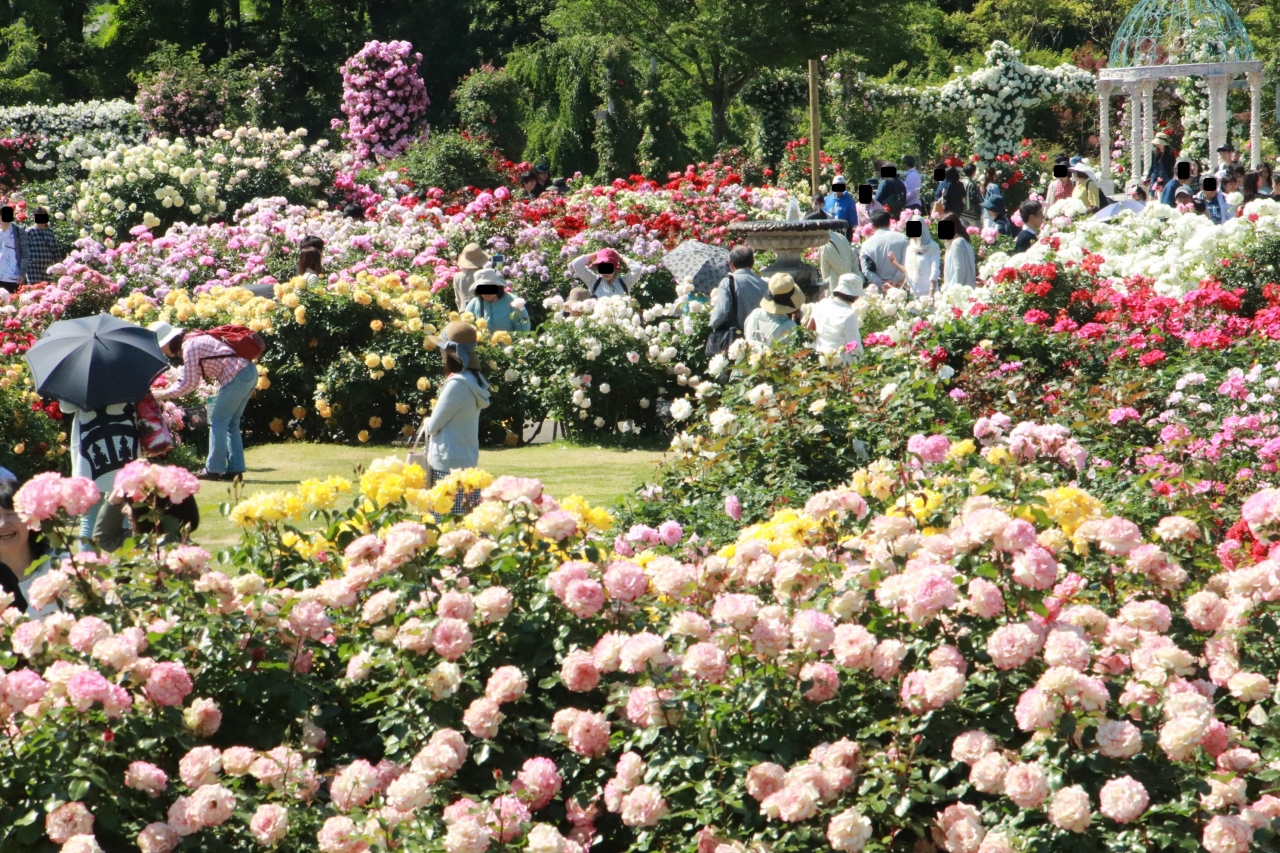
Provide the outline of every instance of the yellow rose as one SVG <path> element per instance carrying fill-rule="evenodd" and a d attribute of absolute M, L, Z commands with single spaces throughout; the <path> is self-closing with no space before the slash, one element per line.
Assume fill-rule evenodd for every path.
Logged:
<path fill-rule="evenodd" d="M 420 392 L 425 392 L 429 389 L 431 384 L 427 377 L 419 377 L 416 384 L 417 388 Z"/>
<path fill-rule="evenodd" d="M 292 413 L 294 418 L 300 420 L 305 418 L 307 414 L 306 409 L 300 406 L 297 406 L 292 409 Z"/>
<path fill-rule="evenodd" d="M 381 360 L 381 364 L 384 369 L 389 370 L 395 368 L 396 361 L 394 357 L 390 355 L 384 355 Z"/>
<path fill-rule="evenodd" d="M 363 443 L 367 443 L 369 439 L 369 434 L 367 430 L 361 430 L 357 436 L 358 440 Z"/>
<path fill-rule="evenodd" d="M 370 353 L 365 356 L 364 362 L 366 366 L 371 369 L 374 369 L 380 366 L 382 360 L 376 354 Z"/>
<path fill-rule="evenodd" d="M 375 332 L 381 331 L 383 327 L 383 321 L 375 319 L 370 322 L 370 328 Z"/>
<path fill-rule="evenodd" d="M 402 415 L 407 414 L 410 410 L 409 405 L 404 403 L 397 403 L 396 408 L 397 412 Z"/>
<path fill-rule="evenodd" d="M 382 427 L 382 418 L 375 416 L 369 418 L 368 423 L 369 427 L 375 429 Z"/>

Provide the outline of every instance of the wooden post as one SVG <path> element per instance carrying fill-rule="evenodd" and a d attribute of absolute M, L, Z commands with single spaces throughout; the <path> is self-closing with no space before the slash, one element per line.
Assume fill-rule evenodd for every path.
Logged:
<path fill-rule="evenodd" d="M 820 147 L 819 78 L 819 65 L 818 60 L 812 59 L 808 61 L 809 79 L 809 101 L 810 137 L 811 153 L 810 157 L 811 173 L 811 196 L 817 196 L 820 192 L 819 173 Z"/>

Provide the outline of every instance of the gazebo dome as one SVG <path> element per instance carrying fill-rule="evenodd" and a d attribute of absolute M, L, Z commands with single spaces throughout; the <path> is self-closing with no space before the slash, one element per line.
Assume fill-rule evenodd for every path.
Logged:
<path fill-rule="evenodd" d="M 1238 62 L 1255 60 L 1252 44 L 1243 24 L 1226 0 L 1141 0 L 1127 16 L 1111 46 L 1108 63 L 1110 69 L 1176 64 Z"/>

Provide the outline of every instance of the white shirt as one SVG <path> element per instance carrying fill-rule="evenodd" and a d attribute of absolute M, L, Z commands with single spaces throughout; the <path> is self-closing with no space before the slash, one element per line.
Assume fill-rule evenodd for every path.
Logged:
<path fill-rule="evenodd" d="M 916 243 L 912 242 L 907 251 L 907 258 L 903 265 L 907 268 L 906 283 L 912 293 L 918 296 L 926 296 L 931 293 L 933 283 L 939 280 L 941 276 L 940 252 L 936 243 L 930 242 L 925 250 L 921 251 Z"/>
<path fill-rule="evenodd" d="M 0 231 L 0 281 L 17 282 L 21 275 L 18 262 L 16 242 L 18 238 L 17 232 L 11 223 L 9 228 Z"/>
<path fill-rule="evenodd" d="M 846 351 L 846 345 L 852 343 L 857 352 L 862 353 L 862 346 L 858 316 L 852 305 L 837 297 L 828 297 L 814 304 L 812 309 L 811 318 L 814 324 L 816 338 L 814 347 L 820 352 L 839 352 L 844 363 L 849 363 L 852 354 Z"/>

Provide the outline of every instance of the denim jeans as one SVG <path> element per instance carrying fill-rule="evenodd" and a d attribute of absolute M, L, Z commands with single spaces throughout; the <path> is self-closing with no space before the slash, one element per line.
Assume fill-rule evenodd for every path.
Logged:
<path fill-rule="evenodd" d="M 245 469 L 244 449 L 240 426 L 242 416 L 257 383 L 258 376 L 256 366 L 249 365 L 237 374 L 232 380 L 222 387 L 209 406 L 210 438 L 206 469 L 213 473 L 242 473 Z"/>

